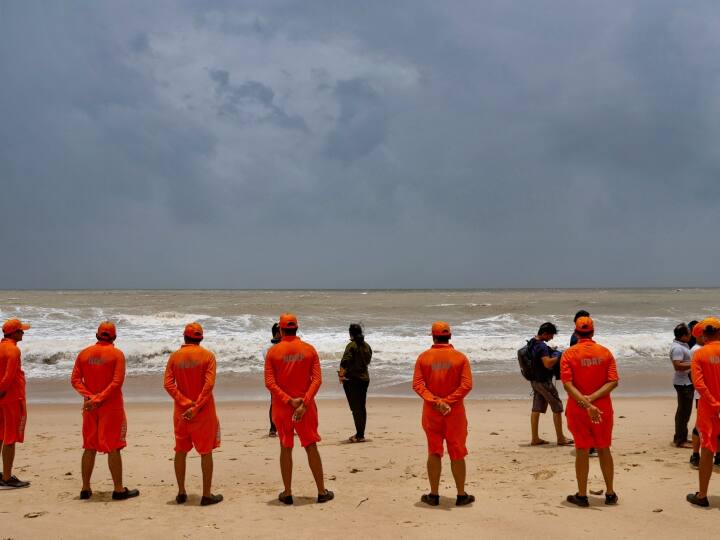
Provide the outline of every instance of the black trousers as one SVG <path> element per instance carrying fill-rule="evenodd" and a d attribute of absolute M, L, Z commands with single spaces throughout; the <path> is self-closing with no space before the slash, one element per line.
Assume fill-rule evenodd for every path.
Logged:
<path fill-rule="evenodd" d="M 276 426 L 275 425 L 272 419 L 272 402 L 270 405 L 269 412 L 270 428 L 270 432 L 277 432 Z"/>
<path fill-rule="evenodd" d="M 369 381 L 357 379 L 349 379 L 343 382 L 343 386 L 353 417 L 356 429 L 356 438 L 364 438 L 367 417 L 366 408 L 366 398 L 369 385 Z"/>
<path fill-rule="evenodd" d="M 676 445 L 688 440 L 688 423 L 691 417 L 694 394 L 694 385 L 674 385 L 677 393 L 677 408 L 675 416 L 675 433 L 673 441 Z"/>

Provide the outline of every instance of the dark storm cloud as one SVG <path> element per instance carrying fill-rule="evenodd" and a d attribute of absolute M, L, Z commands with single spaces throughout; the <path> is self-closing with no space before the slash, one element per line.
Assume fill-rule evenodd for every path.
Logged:
<path fill-rule="evenodd" d="M 0 8 L 0 238 L 9 254 L 0 266 L 2 287 L 419 287 L 716 285 L 715 256 L 698 230 L 717 230 L 720 219 L 720 99 L 720 42 L 716 38 L 720 7 L 707 0 L 685 10 L 668 0 L 583 3 L 566 1 L 516 2 L 235 2 L 217 0 L 204 2 L 68 3 L 3 2 Z"/>

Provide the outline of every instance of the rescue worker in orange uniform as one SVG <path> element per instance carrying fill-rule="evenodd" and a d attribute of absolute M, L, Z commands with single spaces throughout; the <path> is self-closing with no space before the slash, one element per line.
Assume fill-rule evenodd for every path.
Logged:
<path fill-rule="evenodd" d="M 184 334 L 185 345 L 170 355 L 165 373 L 164 386 L 174 401 L 174 412 L 173 419 L 175 438 L 175 472 L 178 485 L 177 504 L 183 504 L 188 500 L 185 485 L 186 463 L 187 453 L 194 447 L 201 457 L 201 464 L 203 483 L 203 491 L 200 503 L 203 506 L 217 504 L 223 500 L 222 495 L 212 493 L 213 458 L 212 451 L 220 446 L 220 426 L 216 412 L 214 398 L 212 393 L 216 380 L 216 360 L 214 354 L 200 345 L 204 335 L 202 326 L 198 323 L 190 323 L 185 327 Z"/>
<path fill-rule="evenodd" d="M 704 346 L 695 352 L 692 361 L 692 381 L 700 397 L 697 408 L 697 419 L 696 426 L 700 434 L 701 447 L 699 467 L 699 492 L 688 494 L 686 498 L 689 503 L 703 507 L 709 506 L 707 495 L 710 480 L 713 470 L 713 456 L 718 450 L 718 438 L 720 434 L 720 320 L 710 316 L 696 325 L 692 332 L 702 333 L 704 340 Z"/>
<path fill-rule="evenodd" d="M 467 419 L 463 400 L 472 388 L 472 375 L 467 357 L 450 345 L 451 329 L 447 323 L 440 321 L 433 323 L 431 330 L 433 345 L 419 356 L 414 369 L 413 390 L 423 399 L 422 426 L 426 434 L 428 445 L 427 469 L 430 486 L 430 493 L 422 495 L 421 501 L 431 506 L 439 506 L 439 487 L 444 449 L 442 442 L 446 443 L 457 491 L 456 506 L 463 506 L 473 503 L 476 498 L 465 491 L 466 470 L 465 457 L 468 453 L 466 448 L 467 430 Z"/>
<path fill-rule="evenodd" d="M 12 474 L 16 443 L 24 443 L 24 434 L 27 416 L 26 408 L 25 377 L 21 363 L 21 353 L 16 344 L 23 339 L 23 333 L 31 327 L 17 319 L 10 319 L 3 324 L 2 329 L 4 337 L 0 342 L 0 445 L 2 455 L 3 471 L 0 480 L 0 488 L 6 489 L 28 487 L 30 482 L 20 480 Z"/>
<path fill-rule="evenodd" d="M 609 350 L 593 341 L 594 321 L 587 316 L 576 319 L 575 332 L 578 337 L 577 343 L 565 351 L 561 358 L 561 378 L 568 396 L 566 414 L 568 427 L 573 435 L 576 452 L 575 466 L 578 489 L 576 494 L 567 496 L 567 501 L 581 507 L 588 507 L 587 486 L 589 470 L 589 448 L 597 449 L 601 469 L 606 486 L 605 495 L 605 505 L 617 505 L 618 497 L 614 490 L 614 465 L 610 449 L 612 437 L 613 421 L 613 411 L 610 393 L 618 384 L 619 380 L 615 359 Z"/>
<path fill-rule="evenodd" d="M 280 316 L 279 324 L 282 337 L 280 342 L 271 347 L 265 357 L 265 384 L 272 396 L 272 419 L 277 429 L 280 445 L 280 466 L 284 489 L 278 497 L 281 502 L 288 505 L 293 504 L 292 487 L 292 454 L 295 433 L 297 433 L 301 445 L 306 451 L 309 465 L 317 487 L 317 503 L 324 503 L 334 498 L 333 492 L 325 488 L 322 463 L 317 444 L 321 439 L 318 433 L 318 416 L 315 398 L 322 381 L 321 369 L 318 355 L 314 347 L 297 337 L 298 323 L 297 319 L 293 314 L 285 313 Z"/>
<path fill-rule="evenodd" d="M 71 377 L 71 384 L 76 391 L 84 397 L 83 412 L 83 446 L 84 450 L 81 461 L 82 485 L 79 499 L 89 499 L 92 495 L 90 482 L 98 451 L 108 454 L 108 465 L 114 485 L 112 500 L 125 500 L 140 495 L 137 489 L 129 489 L 123 485 L 122 474 L 122 460 L 120 452 L 126 445 L 127 425 L 122 391 L 125 375 L 125 358 L 123 352 L 114 346 L 117 335 L 115 324 L 109 321 L 100 322 L 96 333 L 97 343 L 81 351 L 77 357 Z"/>

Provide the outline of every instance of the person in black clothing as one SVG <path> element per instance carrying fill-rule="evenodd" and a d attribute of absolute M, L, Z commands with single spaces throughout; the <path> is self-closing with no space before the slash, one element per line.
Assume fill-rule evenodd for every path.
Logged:
<path fill-rule="evenodd" d="M 533 378 L 531 385 L 533 392 L 533 402 L 531 416 L 531 445 L 541 445 L 549 443 L 539 437 L 539 422 L 540 414 L 546 413 L 549 404 L 552 411 L 558 446 L 572 445 L 574 441 L 564 436 L 562 420 L 563 405 L 553 381 L 556 365 L 559 364 L 561 353 L 549 347 L 546 342 L 552 340 L 557 333 L 557 329 L 554 324 L 547 322 L 541 325 L 536 336 L 531 341 L 531 350 Z"/>
<path fill-rule="evenodd" d="M 365 429 L 367 416 L 366 409 L 366 398 L 369 385 L 369 378 L 368 367 L 371 361 L 372 349 L 365 341 L 362 328 L 359 324 L 354 323 L 349 326 L 350 343 L 345 348 L 338 372 L 339 379 L 342 385 L 352 412 L 356 433 L 348 439 L 352 443 L 365 441 Z"/>
<path fill-rule="evenodd" d="M 278 322 L 272 325 L 272 333 L 271 346 L 264 350 L 263 358 L 265 358 L 270 348 L 281 341 L 281 335 L 279 326 Z M 277 437 L 277 430 L 275 425 L 272 419 L 272 400 L 271 402 L 269 412 L 270 426 L 269 433 L 269 437 Z"/>

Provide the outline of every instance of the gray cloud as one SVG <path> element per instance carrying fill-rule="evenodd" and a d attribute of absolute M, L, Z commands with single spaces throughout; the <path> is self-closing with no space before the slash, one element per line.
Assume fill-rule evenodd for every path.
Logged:
<path fill-rule="evenodd" d="M 8 252 L 0 268 L 2 287 L 437 287 L 717 285 L 714 252 L 698 231 L 717 231 L 720 219 L 719 43 L 715 37 L 720 8 L 708 0 L 683 10 L 668 0 L 615 1 L 585 6 L 572 2 L 397 2 L 373 5 L 354 2 L 212 2 L 63 3 L 4 2 L 0 10 L 0 239 Z"/>

